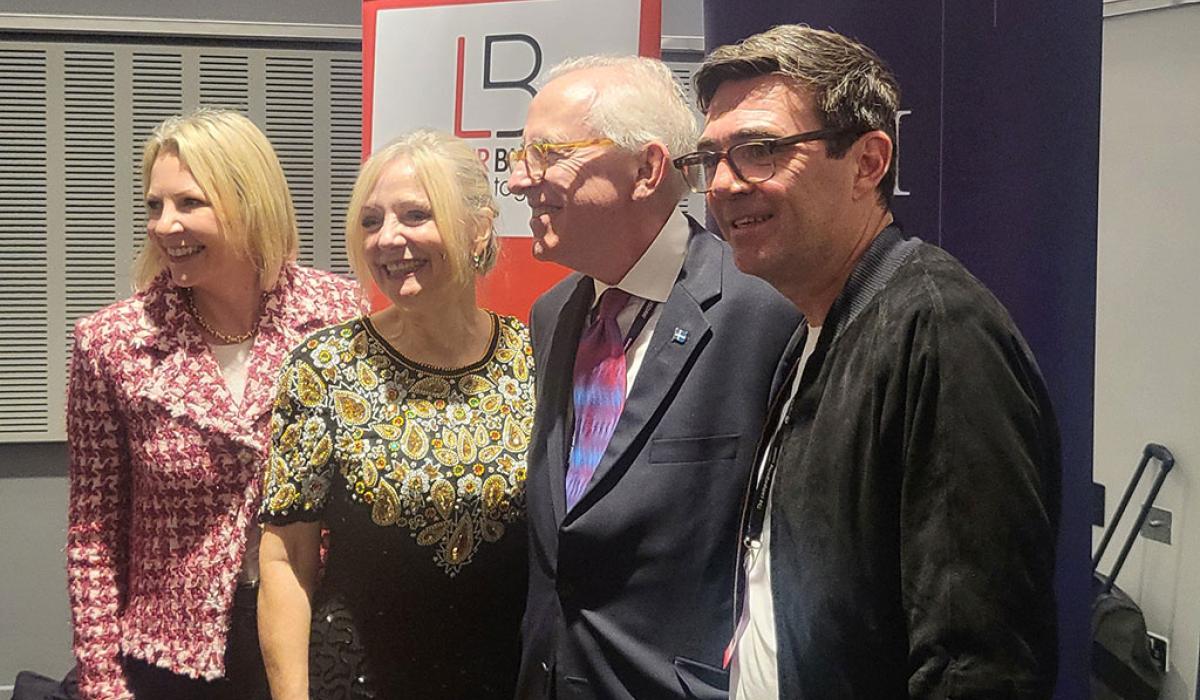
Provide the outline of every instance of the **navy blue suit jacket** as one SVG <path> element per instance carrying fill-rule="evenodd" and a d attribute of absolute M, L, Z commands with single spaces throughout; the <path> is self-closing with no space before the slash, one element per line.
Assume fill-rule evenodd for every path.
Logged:
<path fill-rule="evenodd" d="M 531 314 L 538 400 L 528 464 L 527 495 L 531 563 L 518 698 L 571 698 L 724 698 L 729 686 L 721 655 L 733 632 L 732 594 L 739 516 L 777 362 L 800 317 L 793 306 L 765 283 L 736 271 L 728 245 L 693 221 L 685 264 L 665 304 L 612 439 L 578 505 L 566 513 L 564 481 L 573 428 L 571 378 L 577 343 L 594 295 L 593 279 L 574 273 L 538 299 Z"/>

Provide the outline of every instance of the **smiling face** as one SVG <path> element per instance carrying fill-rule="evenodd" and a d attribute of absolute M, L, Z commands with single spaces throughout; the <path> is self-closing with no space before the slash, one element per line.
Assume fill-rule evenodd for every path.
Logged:
<path fill-rule="evenodd" d="M 724 160 L 718 167 L 707 200 L 708 207 L 734 251 L 737 268 L 764 279 L 782 291 L 820 275 L 832 265 L 837 265 L 845 247 L 853 243 L 846 234 L 846 209 L 854 199 L 856 166 L 853 158 L 829 159 L 824 141 L 812 141 L 785 148 L 775 155 L 775 173 L 768 181 L 750 184 L 736 178 Z M 748 140 L 778 138 L 824 128 L 815 115 L 809 94 L 795 82 L 783 76 L 769 75 L 723 83 L 715 93 L 708 110 L 707 121 L 698 150 L 721 151 Z"/>
<path fill-rule="evenodd" d="M 458 288 L 454 273 L 447 259 L 447 251 L 442 237 L 435 222 L 431 202 L 410 161 L 401 158 L 386 166 L 364 204 L 359 221 L 362 231 L 363 257 L 376 284 L 382 293 L 398 306 L 409 305 L 417 299 L 427 299 Z"/>
<path fill-rule="evenodd" d="M 547 155 L 543 176 L 535 182 L 524 167 L 514 168 L 509 180 L 509 189 L 518 194 L 524 194 L 532 211 L 530 226 L 534 237 L 533 254 L 540 260 L 555 262 L 602 279 L 612 277 L 612 246 L 620 243 L 614 239 L 622 207 L 630 201 L 637 172 L 637 163 L 632 155 L 611 145 L 590 145 Z M 551 81 L 531 102 L 524 130 L 525 143 L 568 143 L 603 137 L 584 121 L 596 97 L 597 71 L 582 70 Z"/>
<path fill-rule="evenodd" d="M 234 286 L 251 286 L 257 282 L 258 271 L 253 261 L 238 253 L 227 241 L 213 205 L 190 171 L 174 153 L 165 152 L 154 161 L 145 198 L 147 217 L 148 244 L 159 248 L 174 285 L 201 291 L 225 291 Z"/>

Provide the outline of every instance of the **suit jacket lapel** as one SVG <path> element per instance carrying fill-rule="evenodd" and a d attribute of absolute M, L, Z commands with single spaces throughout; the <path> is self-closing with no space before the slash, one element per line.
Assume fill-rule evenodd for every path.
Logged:
<path fill-rule="evenodd" d="M 590 277 L 580 276 L 574 289 L 559 311 L 551 332 L 550 346 L 541 358 L 537 358 L 539 377 L 554 378 L 558 381 L 539 381 L 537 385 L 538 405 L 541 413 L 551 424 L 545 432 L 546 438 L 545 452 L 548 468 L 545 473 L 548 479 L 556 518 L 560 524 L 565 515 L 565 478 L 572 438 L 574 421 L 573 406 L 573 368 L 579 340 L 594 294 L 594 286 Z"/>
<path fill-rule="evenodd" d="M 704 345 L 711 330 L 703 310 L 721 291 L 721 271 L 724 248 L 712 234 L 694 224 L 686 259 L 678 280 L 663 307 L 641 365 L 609 444 L 586 490 L 568 518 L 582 513 L 607 490 L 606 482 L 619 477 L 631 458 L 643 448 L 652 430 L 652 420 L 677 382 L 683 380 L 683 371 L 692 356 Z"/>

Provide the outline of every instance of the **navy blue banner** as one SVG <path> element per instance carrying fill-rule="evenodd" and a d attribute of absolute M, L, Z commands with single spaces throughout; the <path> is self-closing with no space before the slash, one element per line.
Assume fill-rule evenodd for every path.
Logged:
<path fill-rule="evenodd" d="M 1056 590 L 1059 604 L 1060 668 L 1057 699 L 1088 698 L 1091 501 L 1098 149 L 1102 7 L 1100 0 L 1048 3 L 1043 0 L 903 3 L 860 0 L 760 0 L 705 0 L 706 45 L 710 50 L 780 24 L 800 22 L 850 35 L 875 49 L 897 74 L 902 90 L 902 113 L 899 126 L 899 176 L 893 211 L 908 233 L 939 244 L 954 254 L 1001 299 L 1032 346 L 1049 386 L 1062 429 L 1064 466 L 1062 511 Z"/>

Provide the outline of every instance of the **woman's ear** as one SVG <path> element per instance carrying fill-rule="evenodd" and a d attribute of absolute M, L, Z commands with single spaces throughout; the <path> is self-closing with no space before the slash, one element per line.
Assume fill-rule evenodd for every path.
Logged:
<path fill-rule="evenodd" d="M 483 208 L 478 211 L 474 221 L 475 230 L 470 245 L 470 264 L 472 269 L 479 272 L 489 269 L 492 263 L 492 258 L 495 254 L 493 242 L 495 237 L 494 222 L 495 213 L 491 209 Z"/>
<path fill-rule="evenodd" d="M 481 208 L 477 213 L 475 220 L 475 235 L 473 236 L 471 248 L 473 255 L 483 255 L 491 244 L 491 239 L 495 236 L 494 227 L 495 214 L 491 209 L 485 208 Z"/>

